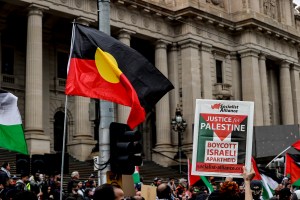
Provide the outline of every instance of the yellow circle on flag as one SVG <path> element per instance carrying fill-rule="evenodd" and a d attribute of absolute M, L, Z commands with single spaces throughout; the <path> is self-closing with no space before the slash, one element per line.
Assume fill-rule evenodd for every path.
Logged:
<path fill-rule="evenodd" d="M 98 71 L 102 78 L 107 81 L 111 83 L 116 83 L 120 82 L 120 79 L 119 78 L 122 73 L 118 66 L 116 59 L 110 54 L 107 52 L 102 51 L 100 48 L 97 48 L 95 55 L 95 63 Z"/>

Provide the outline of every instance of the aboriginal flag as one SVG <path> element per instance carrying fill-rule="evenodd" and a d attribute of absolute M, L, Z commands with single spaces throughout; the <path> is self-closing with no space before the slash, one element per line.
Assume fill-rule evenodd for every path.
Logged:
<path fill-rule="evenodd" d="M 127 123 L 132 129 L 145 120 L 145 111 L 151 108 L 169 91 L 174 88 L 170 81 L 156 68 L 145 58 L 138 52 L 110 36 L 95 29 L 75 23 L 73 31 L 73 44 L 71 48 L 71 57 L 69 62 L 69 66 L 65 93 L 68 95 L 75 95 L 101 99 L 114 102 L 120 104 L 131 107 L 131 110 Z"/>

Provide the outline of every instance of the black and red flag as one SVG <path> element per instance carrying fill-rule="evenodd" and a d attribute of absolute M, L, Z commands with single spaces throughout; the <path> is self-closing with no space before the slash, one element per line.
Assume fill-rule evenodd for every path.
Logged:
<path fill-rule="evenodd" d="M 300 140 L 297 141 L 291 145 L 293 148 L 299 151 L 300 151 Z"/>
<path fill-rule="evenodd" d="M 92 28 L 75 23 L 73 32 L 74 42 L 72 49 L 68 73 L 65 93 L 68 95 L 75 95 L 101 99 L 114 102 L 120 104 L 131 107 L 131 110 L 127 123 L 132 129 L 145 120 L 145 110 L 152 108 L 168 91 L 174 88 L 170 81 L 156 68 L 145 58 L 139 53 L 133 49 L 110 36 L 104 33 Z"/>
<path fill-rule="evenodd" d="M 285 176 L 289 176 L 291 180 L 291 184 L 295 186 L 300 186 L 300 155 L 298 154 L 292 154 L 286 153 L 285 166 Z"/>

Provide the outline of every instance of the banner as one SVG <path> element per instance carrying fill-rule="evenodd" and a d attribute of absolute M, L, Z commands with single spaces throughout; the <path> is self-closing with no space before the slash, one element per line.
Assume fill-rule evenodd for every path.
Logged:
<path fill-rule="evenodd" d="M 207 100 L 197 99 L 196 102 L 194 129 L 193 151 L 192 168 L 192 175 L 217 176 L 225 177 L 223 176 L 242 177 L 243 167 L 244 165 L 249 171 L 251 167 L 252 142 L 253 130 L 253 116 L 254 102 L 237 101 Z"/>

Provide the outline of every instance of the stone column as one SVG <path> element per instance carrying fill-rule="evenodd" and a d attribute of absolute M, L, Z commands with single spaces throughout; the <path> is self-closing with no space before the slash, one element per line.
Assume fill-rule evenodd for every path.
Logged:
<path fill-rule="evenodd" d="M 191 149 L 193 141 L 192 124 L 194 123 L 194 119 L 195 105 L 196 99 L 201 99 L 201 79 L 199 51 L 199 42 L 191 39 L 187 39 L 178 43 L 181 45 L 181 65 L 182 87 L 182 95 L 183 117 L 186 121 L 188 126 L 187 126 L 186 130 L 183 134 L 184 141 L 183 142 L 184 145 Z"/>
<path fill-rule="evenodd" d="M 171 141 L 171 134 L 170 119 L 171 121 L 170 112 L 170 106 L 169 95 L 168 93 L 163 97 L 162 97 L 158 103 L 156 105 L 156 137 L 157 139 L 156 144 L 156 148 L 157 150 L 161 149 L 165 149 L 166 147 L 170 147 Z M 164 41 L 160 40 L 156 42 L 155 55 L 155 65 L 165 77 L 168 77 L 167 53 L 167 45 Z"/>
<path fill-rule="evenodd" d="M 90 98 L 83 97 L 79 96 L 75 96 L 74 99 L 75 114 L 74 118 L 75 128 L 75 132 L 72 139 L 68 144 L 70 154 L 80 161 L 84 161 L 87 159 L 91 152 L 97 142 L 94 139 L 92 132 L 91 122 L 89 120 L 89 110 Z M 89 22 L 85 20 L 87 19 L 82 18 L 78 18 L 77 21 L 78 22 L 85 25 L 89 25 Z"/>
<path fill-rule="evenodd" d="M 29 153 L 32 154 L 39 154 L 50 153 L 50 137 L 44 134 L 43 121 L 43 62 L 42 25 L 42 18 L 43 14 L 42 10 L 46 8 L 31 4 L 29 8 L 27 30 L 27 47 L 26 62 L 25 105 L 25 133 L 27 141 Z"/>
<path fill-rule="evenodd" d="M 300 79 L 299 81 L 300 75 L 300 66 L 294 65 L 291 69 L 291 74 L 292 92 L 293 100 L 294 114 L 294 118 L 295 124 L 300 124 Z"/>
<path fill-rule="evenodd" d="M 174 87 L 174 89 L 169 92 L 170 100 L 170 110 L 171 118 L 175 117 L 176 106 L 179 104 L 180 104 L 179 97 L 179 84 L 178 65 L 178 51 L 177 44 L 173 43 L 170 48 L 169 50 L 168 57 L 169 75 L 169 79 L 172 83 Z M 178 143 L 178 136 L 177 132 L 173 131 L 172 132 L 172 138 L 171 136 L 172 141 L 172 145 L 177 145 Z"/>
<path fill-rule="evenodd" d="M 280 95 L 282 118 L 282 123 L 283 125 L 294 124 L 294 117 L 293 112 L 294 114 L 293 106 L 293 102 L 291 86 L 290 67 L 290 63 L 284 61 L 281 63 L 280 70 Z"/>
<path fill-rule="evenodd" d="M 242 88 L 243 94 L 242 96 L 244 101 L 254 101 L 254 125 L 257 126 L 263 125 L 263 114 L 261 86 L 259 70 L 258 55 L 259 52 L 253 49 L 245 49 L 247 50 L 240 51 L 241 56 L 241 60 L 242 66 L 241 64 L 242 74 Z"/>
<path fill-rule="evenodd" d="M 212 99 L 212 90 L 211 71 L 211 45 L 204 43 L 202 43 L 201 46 L 201 60 L 202 78 L 202 86 L 203 98 L 206 99 Z"/>
<path fill-rule="evenodd" d="M 280 111 L 279 90 L 278 76 L 274 68 L 276 66 L 272 66 L 268 71 L 268 75 L 269 79 L 268 78 L 269 84 L 268 83 L 269 88 L 270 100 L 271 120 L 271 124 L 274 125 L 280 125 Z"/>
<path fill-rule="evenodd" d="M 242 99 L 241 94 L 241 67 L 239 62 L 237 56 L 236 52 L 232 52 L 230 55 L 232 70 L 232 88 L 233 96 L 234 100 L 240 100 Z"/>
<path fill-rule="evenodd" d="M 264 124 L 262 125 L 271 125 L 270 116 L 270 110 L 269 103 L 270 103 L 268 87 L 267 81 L 266 64 L 266 59 L 265 55 L 261 54 L 260 53 L 259 60 L 259 70 L 261 81 L 261 85 L 263 110 L 263 120 Z"/>
<path fill-rule="evenodd" d="M 130 107 L 125 106 L 118 104 L 117 105 L 117 122 L 121 123 L 125 123 L 126 125 L 127 121 L 130 111 Z M 130 46 L 130 41 L 131 37 L 130 34 L 134 32 L 132 32 L 122 29 L 119 33 L 118 37 L 120 41 L 128 46 Z"/>

